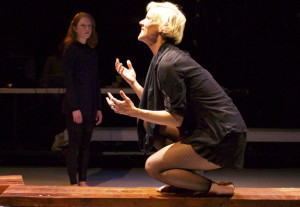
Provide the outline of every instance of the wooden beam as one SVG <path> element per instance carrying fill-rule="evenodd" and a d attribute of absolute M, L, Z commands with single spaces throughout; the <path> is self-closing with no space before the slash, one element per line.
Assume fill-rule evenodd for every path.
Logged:
<path fill-rule="evenodd" d="M 22 175 L 3 175 L 5 176 L 0 176 L 0 185 L 24 185 L 24 183 Z"/>
<path fill-rule="evenodd" d="M 256 207 L 261 206 L 265 207 L 300 206 L 300 188 L 237 188 L 234 197 L 216 197 L 194 196 L 186 194 L 163 194 L 156 192 L 155 187 L 122 188 L 120 187 L 101 187 L 57 186 L 40 186 L 12 185 L 7 187 L 0 195 L 0 205 L 9 206 L 89 206 L 108 207 L 112 206 L 117 207 L 136 207 L 134 206 L 143 207 L 194 207 L 209 206 L 236 207 L 240 206 L 247 207 Z"/>

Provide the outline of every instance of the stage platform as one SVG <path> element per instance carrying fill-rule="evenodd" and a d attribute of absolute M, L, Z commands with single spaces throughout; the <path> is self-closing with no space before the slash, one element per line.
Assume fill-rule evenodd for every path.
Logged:
<path fill-rule="evenodd" d="M 300 188 L 236 188 L 235 195 L 231 197 L 221 197 L 197 195 L 190 193 L 180 194 L 163 194 L 156 192 L 155 187 L 139 187 L 133 188 L 111 187 L 95 187 L 51 186 L 37 186 L 23 185 L 22 180 L 20 175 L 14 176 L 0 176 L 0 205 L 9 206 L 89 206 L 108 207 L 112 206 L 117 207 L 149 207 L 179 207 L 194 207 L 209 206 L 236 207 L 240 206 L 247 207 L 255 207 L 262 206 L 267 207 L 300 206 Z M 13 180 L 15 177 L 15 183 Z"/>
<path fill-rule="evenodd" d="M 247 135 L 247 142 L 286 142 L 284 143 L 293 142 L 300 142 L 300 128 L 292 129 L 285 129 L 265 128 L 249 128 Z M 135 127 L 96 127 L 93 132 L 92 141 L 138 141 L 137 133 Z M 67 140 L 68 135 L 66 129 L 64 132 L 64 136 Z"/>

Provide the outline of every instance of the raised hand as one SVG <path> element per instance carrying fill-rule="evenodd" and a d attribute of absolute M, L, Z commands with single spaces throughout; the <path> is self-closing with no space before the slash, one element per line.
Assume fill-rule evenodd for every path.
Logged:
<path fill-rule="evenodd" d="M 131 63 L 130 60 L 127 60 L 127 64 L 128 68 L 124 67 L 122 63 L 120 62 L 118 58 L 117 57 L 115 64 L 115 68 L 116 70 L 129 85 L 132 86 L 136 80 L 136 74 L 134 68 L 133 68 Z"/>
<path fill-rule="evenodd" d="M 106 100 L 108 104 L 111 108 L 111 109 L 115 111 L 116 113 L 130 116 L 134 116 L 134 111 L 135 113 L 136 108 L 130 98 L 126 96 L 126 94 L 122 91 L 120 91 L 120 95 L 123 99 L 124 100 L 119 100 L 114 97 L 113 96 L 111 93 L 108 93 L 108 97 L 106 97 Z"/>

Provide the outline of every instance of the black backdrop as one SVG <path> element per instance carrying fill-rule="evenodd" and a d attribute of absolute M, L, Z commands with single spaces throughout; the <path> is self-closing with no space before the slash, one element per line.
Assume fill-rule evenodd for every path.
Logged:
<path fill-rule="evenodd" d="M 188 50 L 195 59 L 204 67 L 210 71 L 221 85 L 226 88 L 242 112 L 249 127 L 292 128 L 299 128 L 299 82 L 299 1 L 295 0 L 236 0 L 187 0 L 172 1 L 180 4 L 187 17 L 187 22 L 184 39 L 180 46 L 183 49 Z M 124 62 L 128 59 L 132 61 L 141 82 L 145 76 L 148 65 L 152 56 L 147 46 L 136 40 L 140 30 L 138 22 L 145 16 L 145 7 L 148 1 L 138 0 L 87 0 L 83 1 L 49 0 L 6 0 L 0 7 L 1 26 L 0 39 L 1 43 L 0 52 L 0 81 L 4 87 L 8 82 L 12 82 L 17 75 L 12 65 L 17 63 L 10 57 L 32 58 L 35 71 L 31 73 L 31 79 L 14 85 L 21 87 L 34 87 L 37 79 L 41 76 L 41 71 L 47 57 L 53 53 L 66 34 L 67 28 L 73 16 L 80 11 L 90 12 L 96 20 L 99 37 L 99 44 L 97 48 L 100 59 L 101 84 L 103 87 L 112 83 L 115 79 L 114 63 L 116 56 Z M 24 74 L 20 74 L 21 78 L 27 79 Z"/>

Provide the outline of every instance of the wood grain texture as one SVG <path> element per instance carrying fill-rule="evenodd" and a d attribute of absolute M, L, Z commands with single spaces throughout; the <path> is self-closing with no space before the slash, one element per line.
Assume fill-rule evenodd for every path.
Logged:
<path fill-rule="evenodd" d="M 24 185 L 24 183 L 22 175 L 7 175 L 3 176 L 0 176 L 0 185 Z"/>
<path fill-rule="evenodd" d="M 156 192 L 155 187 L 140 187 L 134 188 L 112 187 L 90 187 L 68 186 L 38 186 L 22 185 L 23 181 L 22 176 L 0 176 L 0 205 L 7 206 L 87 206 L 110 207 L 181 207 L 206 207 L 211 206 L 215 207 L 219 206 L 226 207 L 256 207 L 260 206 L 267 207 L 281 207 L 286 206 L 293 207 L 300 206 L 300 188 L 236 188 L 234 197 L 218 197 L 199 195 L 195 195 L 191 193 L 163 194 Z"/>
<path fill-rule="evenodd" d="M 32 186 L 12 185 L 7 187 L 0 195 L 0 205 L 11 206 L 100 206 L 107 207 L 112 206 L 117 207 L 126 206 L 131 207 L 135 206 L 156 207 L 169 207 L 182 206 L 186 207 L 203 206 L 242 206 L 246 207 L 259 206 L 269 207 L 284 206 L 300 206 L 300 188 L 237 188 L 234 197 L 208 197 L 199 195 L 195 196 L 187 194 L 162 194 L 155 191 L 155 188 L 151 187 L 128 188 L 108 187 L 90 187 L 56 186 Z"/>

